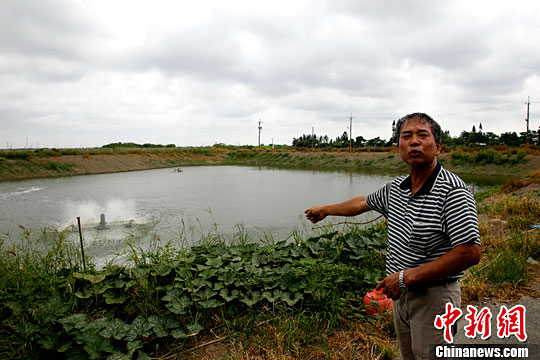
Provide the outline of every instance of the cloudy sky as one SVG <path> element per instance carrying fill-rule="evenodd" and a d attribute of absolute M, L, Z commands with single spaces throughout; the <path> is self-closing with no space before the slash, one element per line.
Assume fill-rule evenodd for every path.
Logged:
<path fill-rule="evenodd" d="M 390 138 L 392 121 L 408 113 L 419 111 L 430 114 L 455 136 L 481 122 L 485 132 L 525 131 L 526 97 L 531 96 L 531 130 L 540 126 L 540 6 L 539 1 L 480 1 L 396 0 L 228 1 L 0 0 L 0 147 L 91 147 L 119 141 L 147 142 L 188 146 L 212 145 L 216 143 L 257 145 L 258 121 L 262 121 L 261 142 L 290 145 L 292 138 L 311 131 L 334 138 L 349 129 L 349 115 L 353 115 L 353 136 Z"/>

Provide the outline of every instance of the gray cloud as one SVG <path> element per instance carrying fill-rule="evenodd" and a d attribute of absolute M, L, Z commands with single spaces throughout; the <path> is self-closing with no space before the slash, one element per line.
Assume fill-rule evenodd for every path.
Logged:
<path fill-rule="evenodd" d="M 527 95 L 534 96 L 540 92 L 539 75 L 540 53 L 530 42 L 540 34 L 537 18 L 540 8 L 534 1 L 515 4 L 457 1 L 332 1 L 265 3 L 230 1 L 226 6 L 218 2 L 206 1 L 194 3 L 129 1 L 125 2 L 3 1 L 0 16 L 0 146 L 14 138 L 46 136 L 65 146 L 98 146 L 111 141 L 131 140 L 189 145 L 211 144 L 216 141 L 228 143 L 256 143 L 256 122 L 261 119 L 266 122 L 264 136 L 279 143 L 286 143 L 315 126 L 318 133 L 335 137 L 347 129 L 349 113 L 356 117 L 357 129 L 366 137 L 388 137 L 391 120 L 413 111 L 425 111 L 434 115 L 455 134 L 482 120 L 495 132 L 514 130 L 522 123 L 522 103 Z"/>

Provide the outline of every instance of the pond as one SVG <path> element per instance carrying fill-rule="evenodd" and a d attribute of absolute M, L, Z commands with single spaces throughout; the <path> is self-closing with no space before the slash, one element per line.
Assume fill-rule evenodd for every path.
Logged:
<path fill-rule="evenodd" d="M 395 175 L 367 174 L 345 171 L 301 170 L 264 167 L 224 166 L 184 167 L 180 172 L 173 168 L 121 173 L 30 180 L 0 183 L 0 234 L 9 241 L 17 241 L 22 231 L 19 225 L 38 234 L 42 228 L 63 230 L 67 227 L 77 230 L 77 216 L 82 220 L 84 238 L 88 254 L 101 259 L 108 258 L 125 246 L 130 239 L 141 238 L 147 242 L 158 237 L 162 243 L 172 240 L 186 244 L 210 234 L 219 234 L 225 237 L 235 233 L 254 238 L 286 239 L 295 232 L 311 230 L 312 224 L 304 218 L 304 210 L 314 205 L 334 203 L 374 191 L 395 177 Z M 350 220 L 360 222 L 375 218 L 379 214 L 372 212 Z M 102 213 L 105 218 L 105 229 L 98 230 Z M 324 224 L 345 220 L 338 218 L 328 218 Z M 469 182 L 478 186 L 483 184 L 474 179 Z M 78 238 L 78 231 L 74 231 L 74 238 Z"/>

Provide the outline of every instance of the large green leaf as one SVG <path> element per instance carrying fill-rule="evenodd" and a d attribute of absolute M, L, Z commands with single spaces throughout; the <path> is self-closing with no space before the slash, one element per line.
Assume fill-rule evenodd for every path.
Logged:
<path fill-rule="evenodd" d="M 58 295 L 56 295 L 49 298 L 46 302 L 39 304 L 37 312 L 33 313 L 34 318 L 41 323 L 52 323 L 57 319 L 61 317 L 68 311 L 69 307 Z"/>
<path fill-rule="evenodd" d="M 149 325 L 151 325 L 157 337 L 164 337 L 169 335 L 169 329 L 177 328 L 181 325 L 177 319 L 167 316 L 161 316 L 153 315 L 148 318 Z"/>
<path fill-rule="evenodd" d="M 103 353 L 109 353 L 113 351 L 112 345 L 109 340 L 99 336 L 97 334 L 89 332 L 85 332 L 80 334 L 76 337 L 79 344 L 84 344 L 83 348 L 88 354 L 90 359 L 96 359 L 103 358 Z"/>
<path fill-rule="evenodd" d="M 171 335 L 175 338 L 177 339 L 182 338 L 186 338 L 187 336 L 186 332 L 181 328 L 176 328 L 171 331 Z"/>
<path fill-rule="evenodd" d="M 86 323 L 86 325 L 83 329 L 83 331 L 89 331 L 94 333 L 98 333 L 99 331 L 107 326 L 110 321 L 109 319 L 105 318 L 98 318 L 98 319 Z"/>
<path fill-rule="evenodd" d="M 141 336 L 142 337 L 146 337 L 151 336 L 153 332 L 152 328 L 153 330 L 152 324 L 150 324 L 148 320 L 141 316 L 138 316 L 131 324 L 131 330 L 135 335 L 136 333 L 135 337 Z M 131 334 L 127 334 L 129 335 L 128 340 L 133 340 L 134 338 L 132 339 L 130 338 Z"/>
<path fill-rule="evenodd" d="M 244 263 L 242 262 L 232 262 L 228 264 L 226 266 L 229 270 L 233 272 L 237 272 L 243 269 Z"/>
<path fill-rule="evenodd" d="M 295 305 L 298 301 L 303 299 L 303 297 L 302 293 L 295 293 L 291 294 L 290 292 L 285 292 L 281 298 L 281 300 L 282 300 L 288 304 L 290 306 L 291 306 Z"/>
<path fill-rule="evenodd" d="M 204 289 L 196 293 L 196 296 L 201 299 L 203 300 L 207 300 L 216 295 L 217 293 L 217 291 L 215 291 L 209 288 L 204 288 Z"/>
<path fill-rule="evenodd" d="M 186 314 L 189 309 L 189 308 L 193 303 L 188 297 L 184 295 L 184 296 L 174 298 L 166 305 L 167 309 L 173 313 L 183 315 L 181 314 Z"/>
<path fill-rule="evenodd" d="M 179 289 L 175 288 L 174 289 L 167 291 L 165 295 L 163 296 L 161 300 L 165 301 L 170 302 L 179 297 L 183 294 L 183 291 Z"/>
<path fill-rule="evenodd" d="M 231 271 L 230 272 L 226 272 L 219 275 L 218 278 L 221 281 L 226 285 L 231 285 L 236 280 L 237 276 L 237 272 Z"/>
<path fill-rule="evenodd" d="M 190 270 L 184 267 L 177 267 L 176 269 L 175 267 L 176 278 L 175 276 L 175 281 L 178 281 L 182 282 L 187 279 L 191 279 L 192 277 Z"/>
<path fill-rule="evenodd" d="M 86 322 L 87 316 L 86 314 L 74 314 L 72 315 L 61 319 L 58 321 L 62 324 L 65 331 L 68 332 L 73 329 L 81 329 L 86 326 Z"/>
<path fill-rule="evenodd" d="M 106 304 L 121 304 L 125 302 L 125 301 L 128 297 L 128 295 L 124 293 L 120 294 L 115 293 L 117 292 L 112 291 L 108 291 L 102 296 L 104 296 Z"/>
<path fill-rule="evenodd" d="M 224 304 L 214 299 L 208 299 L 210 300 L 206 300 L 200 301 L 198 303 L 199 305 L 206 309 L 211 308 L 215 308 L 220 306 Z"/>
<path fill-rule="evenodd" d="M 244 303 L 248 306 L 250 307 L 256 304 L 261 298 L 260 292 L 256 291 L 252 291 L 244 297 L 239 300 Z"/>
<path fill-rule="evenodd" d="M 73 273 L 73 277 L 77 279 L 85 280 L 89 281 L 93 283 L 98 283 L 102 281 L 106 278 L 106 274 L 104 273 L 95 274 L 79 273 L 75 273 L 77 272 Z"/>
<path fill-rule="evenodd" d="M 262 297 L 266 299 L 270 302 L 273 303 L 277 300 L 281 298 L 283 296 L 283 292 L 281 290 L 277 289 L 276 290 L 270 291 L 263 291 L 262 293 Z"/>
<path fill-rule="evenodd" d="M 169 274 L 172 271 L 173 267 L 168 263 L 160 263 L 153 267 L 151 274 L 155 276 L 165 276 Z"/>
<path fill-rule="evenodd" d="M 215 275 L 218 271 L 218 269 L 207 269 L 202 271 L 197 275 L 201 278 L 206 280 L 209 279 Z"/>
<path fill-rule="evenodd" d="M 206 287 L 211 287 L 212 285 L 210 282 L 204 279 L 200 278 L 196 278 L 192 280 L 191 283 L 192 288 L 187 287 L 189 288 L 186 289 L 195 293 L 199 292 L 201 288 Z"/>
<path fill-rule="evenodd" d="M 223 260 L 221 257 L 217 257 L 215 258 L 211 258 L 206 261 L 206 264 L 211 267 L 214 268 L 220 268 L 223 264 Z"/>
<path fill-rule="evenodd" d="M 99 332 L 100 335 L 106 338 L 112 337 L 117 340 L 121 340 L 129 333 L 130 326 L 119 319 L 115 319 L 110 321 L 104 329 Z"/>
<path fill-rule="evenodd" d="M 220 290 L 220 296 L 228 302 L 233 301 L 231 300 L 237 299 L 240 294 L 240 292 L 236 289 L 228 290 L 230 289 L 224 288 Z"/>
<path fill-rule="evenodd" d="M 224 288 L 225 288 L 225 284 L 222 282 L 221 282 L 218 281 L 213 283 L 213 290 L 219 291 L 220 290 Z"/>

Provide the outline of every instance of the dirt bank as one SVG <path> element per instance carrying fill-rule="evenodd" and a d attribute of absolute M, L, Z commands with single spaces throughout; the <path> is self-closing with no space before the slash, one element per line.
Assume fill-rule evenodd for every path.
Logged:
<path fill-rule="evenodd" d="M 139 150 L 119 152 L 100 153 L 79 151 L 74 155 L 39 156 L 31 153 L 27 156 L 16 158 L 0 157 L 0 181 L 19 180 L 25 179 L 120 172 L 195 165 L 262 165 L 291 167 L 356 169 L 380 171 L 397 171 L 406 172 L 406 166 L 395 151 L 383 152 L 297 151 L 293 149 L 275 150 L 200 148 L 202 149 L 177 149 L 164 151 L 152 150 Z M 524 162 L 512 165 L 498 165 L 490 164 L 484 165 L 453 162 L 451 153 L 443 153 L 439 158 L 444 167 L 461 174 L 517 176 L 525 176 L 531 169 L 540 169 L 540 155 L 527 155 Z"/>

